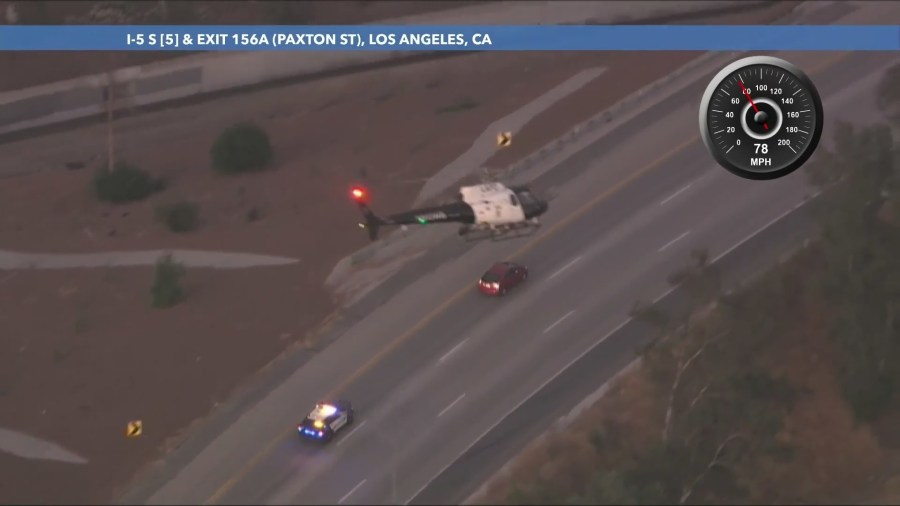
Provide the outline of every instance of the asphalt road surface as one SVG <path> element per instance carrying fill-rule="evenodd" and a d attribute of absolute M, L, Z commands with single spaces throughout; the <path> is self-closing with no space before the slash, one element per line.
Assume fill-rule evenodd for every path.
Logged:
<path fill-rule="evenodd" d="M 461 283 L 458 272 L 437 272 L 423 278 L 423 285 L 412 290 L 419 303 L 400 297 L 390 303 L 401 306 L 375 314 L 367 326 L 375 334 L 392 319 L 421 320 L 411 331 L 394 333 L 378 354 L 363 349 L 342 364 L 314 361 L 304 375 L 278 389 L 268 402 L 282 405 L 283 419 L 257 422 L 255 456 L 236 474 L 194 483 L 207 492 L 212 483 L 225 483 L 210 499 L 218 503 L 315 504 L 372 504 L 457 501 L 492 469 L 483 465 L 462 477 L 454 463 L 486 434 L 527 433 L 556 418 L 572 405 L 524 403 L 540 390 L 546 400 L 548 382 L 559 394 L 593 382 L 593 389 L 632 360 L 641 339 L 624 321 L 634 300 L 656 300 L 670 291 L 665 278 L 685 262 L 692 247 L 708 248 L 715 256 L 731 251 L 797 207 L 809 193 L 802 172 L 765 184 L 740 179 L 715 166 L 696 137 L 696 104 L 691 102 L 660 112 L 659 120 L 612 151 L 596 154 L 595 162 L 627 161 L 627 184 L 603 186 L 616 191 L 597 190 L 591 172 L 571 181 L 557 191 L 599 195 L 580 208 L 553 205 L 557 225 L 528 243 L 479 245 L 469 256 L 483 262 L 477 272 L 470 272 L 471 288 L 447 299 L 448 286 L 435 286 L 439 279 L 456 290 Z M 851 115 L 872 92 L 853 82 L 884 67 L 894 55 L 860 54 L 845 57 L 829 55 L 806 67 L 822 92 L 828 117 Z M 333 393 L 354 401 L 357 422 L 326 448 L 284 434 L 330 386 Z M 475 292 L 474 280 L 491 261 L 511 254 L 532 271 L 527 283 L 503 299 L 486 299 Z M 569 386 L 552 380 L 582 356 L 578 369 Z M 509 454 L 511 446 L 483 444 L 475 448 L 482 454 Z M 402 305 L 415 309 L 425 302 L 436 308 L 427 314 L 402 314 Z M 365 340 L 365 328 L 343 348 Z M 362 364 L 348 377 L 346 362 Z M 772 241 L 781 241 L 788 232 L 770 235 Z M 505 427 L 497 424 L 503 420 L 519 422 Z M 206 458 L 228 458 L 227 451 Z"/>
<path fill-rule="evenodd" d="M 667 292 L 666 276 L 685 262 L 690 249 L 703 246 L 715 256 L 736 248 L 746 257 L 747 239 L 795 208 L 807 193 L 802 173 L 764 184 L 736 178 L 714 164 L 698 140 L 696 106 L 712 70 L 669 101 L 585 149 L 539 180 L 537 187 L 557 195 L 537 237 L 501 243 L 484 242 L 472 248 L 451 246 L 450 260 L 421 274 L 406 289 L 380 302 L 379 306 L 240 416 L 145 502 L 156 504 L 212 503 L 321 504 L 371 504 L 459 500 L 493 470 L 489 464 L 512 454 L 524 435 L 535 434 L 575 401 L 561 394 L 549 395 L 554 402 L 537 404 L 554 390 L 573 395 L 595 388 L 632 359 L 638 342 L 623 323 L 634 300 L 655 300 Z M 826 119 L 871 111 L 871 84 L 848 86 L 886 66 L 896 54 L 858 53 L 853 55 L 796 53 L 784 56 L 812 74 L 826 103 Z M 318 400 L 337 397 L 351 399 L 357 409 L 356 423 L 325 448 L 300 441 L 292 428 Z M 474 283 L 491 262 L 508 257 L 529 265 L 531 276 L 524 286 L 502 299 L 485 299 L 476 293 Z M 487 456 L 460 477 L 459 466 L 470 465 L 473 452 Z M 768 261 L 767 245 L 757 245 L 756 262 Z M 491 444 L 492 437 L 507 433 L 518 437 Z M 783 241 L 789 234 L 774 234 L 772 241 Z"/>

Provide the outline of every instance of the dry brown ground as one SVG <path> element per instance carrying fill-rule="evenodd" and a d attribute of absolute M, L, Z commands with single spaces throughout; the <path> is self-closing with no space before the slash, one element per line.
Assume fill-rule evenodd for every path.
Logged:
<path fill-rule="evenodd" d="M 693 57 L 684 53 L 488 53 L 287 87 L 124 119 L 116 125 L 119 156 L 171 180 L 170 189 L 141 203 L 113 207 L 96 203 L 87 192 L 90 170 L 63 170 L 65 163 L 78 160 L 91 165 L 105 155 L 103 125 L 0 146 L 0 163 L 44 171 L 0 180 L 0 235 L 5 250 L 76 252 L 172 247 L 267 253 L 301 258 L 298 266 L 218 272 L 196 269 L 188 272 L 189 301 L 171 310 L 150 310 L 151 268 L 4 272 L 0 278 L 0 316 L 5 333 L 0 341 L 0 425 L 55 441 L 91 459 L 86 466 L 31 462 L 0 454 L 3 481 L 17 487 L 0 489 L 4 502 L 106 502 L 110 488 L 128 478 L 141 464 L 159 455 L 160 444 L 227 396 L 242 381 L 307 332 L 334 308 L 321 283 L 336 261 L 367 241 L 354 225 L 358 217 L 345 192 L 365 166 L 378 207 L 399 209 L 413 200 L 423 180 L 465 150 L 485 126 L 587 67 L 606 66 L 610 69 L 594 83 L 536 119 L 518 136 L 514 146 L 488 163 L 491 167 L 518 157 L 562 134 L 577 120 L 602 110 L 654 77 L 659 77 Z M 233 177 L 218 177 L 209 169 L 208 150 L 213 138 L 228 124 L 253 119 L 271 132 L 278 167 L 265 173 Z M 152 220 L 155 205 L 185 196 L 201 204 L 202 229 L 187 235 L 172 235 Z M 145 420 L 145 436 L 136 441 L 123 438 L 124 423 L 133 417 Z M 438 114 L 438 110 L 467 100 L 479 105 L 466 111 Z M 245 214 L 256 207 L 264 219 L 249 223 Z"/>
<path fill-rule="evenodd" d="M 316 0 L 300 2 L 268 1 L 264 2 L 212 1 L 170 2 L 171 18 L 161 24 L 244 25 L 287 23 L 292 24 L 357 24 L 467 6 L 475 1 L 371 1 Z M 87 53 L 53 52 L 31 53 L 0 52 L 0 92 L 7 91 L 104 72 L 114 69 L 180 57 L 192 53 L 166 52 L 119 52 Z M 19 1 L 21 24 L 69 24 L 87 12 L 96 1 L 47 1 L 25 2 Z M 129 0 L 140 13 L 159 5 L 157 1 Z M 8 1 L 0 1 L 0 24 L 5 22 L 4 16 Z M 292 4 L 284 11 L 280 4 Z"/>

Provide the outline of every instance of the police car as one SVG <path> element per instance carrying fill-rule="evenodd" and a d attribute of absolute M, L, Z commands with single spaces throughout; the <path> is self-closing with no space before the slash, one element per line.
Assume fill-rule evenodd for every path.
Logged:
<path fill-rule="evenodd" d="M 353 423 L 353 410 L 349 401 L 339 401 L 334 403 L 318 403 L 302 422 L 298 426 L 298 431 L 301 437 L 308 438 L 325 442 L 330 441 L 339 430 Z"/>

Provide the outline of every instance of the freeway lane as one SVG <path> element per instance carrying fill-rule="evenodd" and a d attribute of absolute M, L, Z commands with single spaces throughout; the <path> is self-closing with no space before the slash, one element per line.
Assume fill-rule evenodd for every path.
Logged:
<path fill-rule="evenodd" d="M 278 504 L 335 503 L 356 484 L 366 481 L 344 504 L 379 504 L 403 502 L 415 492 L 407 487 L 426 482 L 486 430 L 603 335 L 619 324 L 634 300 L 640 297 L 655 298 L 666 290 L 665 277 L 682 263 L 692 246 L 708 246 L 714 251 L 723 251 L 802 199 L 805 192 L 802 173 L 766 186 L 743 181 L 711 166 L 696 146 L 671 161 L 670 167 L 681 176 L 705 169 L 688 190 L 664 205 L 658 204 L 679 190 L 678 185 L 657 186 L 653 177 L 637 182 L 633 191 L 645 190 L 644 198 L 632 200 L 632 205 L 647 206 L 605 234 L 587 234 L 606 206 L 601 206 L 571 226 L 583 236 L 578 261 L 552 278 L 555 271 L 573 260 L 558 255 L 550 243 L 529 252 L 523 260 L 533 266 L 532 285 L 486 309 L 476 294 L 459 305 L 468 310 L 489 313 L 460 332 L 455 328 L 429 328 L 429 338 L 453 349 L 459 335 L 467 339 L 449 358 L 441 362 L 441 351 L 415 354 L 421 370 L 383 400 L 381 405 L 359 417 L 367 423 L 349 436 L 333 454 L 339 463 L 299 491 L 291 485 L 266 501 Z M 603 344 L 607 360 L 598 365 L 599 372 L 614 372 L 632 359 L 636 344 L 616 339 Z M 355 394 L 365 399 L 371 386 L 362 384 Z M 394 469 L 402 478 L 392 491 Z M 395 456 L 399 462 L 395 468 L 389 464 Z"/>
<path fill-rule="evenodd" d="M 501 300 L 482 299 L 472 288 L 453 308 L 430 321 L 417 335 L 385 358 L 378 368 L 351 385 L 344 394 L 347 398 L 352 399 L 360 413 L 359 420 L 369 420 L 389 406 L 385 403 L 371 404 L 366 401 L 377 401 L 413 388 L 421 382 L 413 376 L 425 364 L 435 363 L 464 337 L 470 335 L 473 325 L 479 322 L 491 329 L 507 318 L 495 313 L 498 309 L 507 313 L 515 312 L 517 305 L 510 305 L 524 299 L 531 300 L 530 305 L 541 296 L 538 284 L 595 237 L 602 237 L 626 218 L 630 202 L 640 201 L 640 195 L 647 187 L 626 187 L 623 191 L 610 197 L 597 213 L 592 213 L 585 219 L 593 222 L 594 233 L 587 235 L 576 226 L 565 227 L 551 243 L 558 246 L 555 256 L 545 258 L 538 247 L 525 261 L 531 267 L 533 275 L 526 288 Z M 329 450 L 322 458 L 312 461 L 296 462 L 305 464 L 299 473 L 297 464 L 283 465 L 283 459 L 297 459 L 296 452 L 306 452 L 303 446 L 293 439 L 283 443 L 275 452 L 273 456 L 255 469 L 223 499 L 224 503 L 262 501 L 269 492 L 283 481 L 293 480 L 290 489 L 315 481 L 317 486 L 323 485 L 317 478 L 337 455 Z M 662 198 L 678 189 L 683 173 L 662 172 L 665 176 L 650 187 Z M 544 315 L 547 325 L 560 316 L 554 313 L 554 308 L 539 308 L 535 311 Z M 336 452 L 343 453 L 355 436 L 336 448 Z M 555 284 L 566 279 L 563 273 L 548 282 Z M 699 153 L 695 152 L 682 160 L 678 159 L 680 165 Z M 338 498 L 329 498 L 322 501 L 333 502 Z M 480 272 L 472 275 L 473 284 Z"/>
<path fill-rule="evenodd" d="M 291 460 L 292 467 L 266 462 L 279 447 L 293 435 L 288 430 L 291 421 L 298 419 L 316 399 L 340 394 L 378 366 L 379 362 L 395 353 L 404 342 L 415 340 L 425 324 L 452 308 L 467 292 L 453 293 L 492 261 L 511 253 L 523 243 L 515 240 L 512 247 L 490 244 L 471 247 L 454 240 L 442 244 L 442 255 L 429 255 L 446 261 L 422 270 L 423 264 L 417 262 L 417 275 L 405 274 L 409 286 L 397 294 L 375 294 L 367 307 L 379 307 L 372 315 L 356 317 L 358 324 L 342 324 L 341 337 L 294 372 L 283 376 L 263 396 L 245 400 L 238 410 L 242 413 L 221 432 L 214 427 L 209 429 L 211 442 L 196 452 L 176 456 L 184 463 L 180 470 L 162 486 L 148 485 L 145 489 L 156 489 L 147 501 L 155 504 L 212 503 L 232 495 L 241 495 L 234 487 L 265 488 L 280 480 L 313 475 L 307 470 L 333 458 L 328 452 L 317 454 L 293 453 L 284 457 Z M 574 215 L 572 211 L 586 200 L 593 204 L 616 195 L 643 172 L 660 169 L 652 164 L 666 158 L 667 145 L 675 150 L 685 131 L 694 132 L 697 125 L 671 122 L 669 106 L 699 100 L 699 91 L 684 90 L 658 107 L 649 109 L 597 142 L 580 148 L 580 152 L 540 179 L 539 189 L 560 189 L 568 178 L 602 161 L 602 169 L 586 172 L 576 188 L 565 187 L 564 198 L 553 200 L 543 233 L 564 231 L 558 225 L 567 223 Z M 833 63 L 842 55 L 800 53 L 785 56 L 814 73 Z M 826 72 L 825 86 L 855 78 L 842 72 Z M 262 481 L 249 476 L 256 467 L 276 469 Z M 691 75 L 699 81 L 709 77 L 705 70 Z M 629 141 L 637 143 L 627 150 L 621 147 Z M 525 244 L 530 248 L 540 241 L 533 240 Z M 683 84 L 673 82 L 674 89 L 683 88 Z M 857 66 L 864 71 L 867 66 L 864 61 Z M 560 248 L 569 246 L 553 239 Z"/>
<path fill-rule="evenodd" d="M 387 358 L 377 369 L 347 389 L 348 396 L 362 401 L 359 431 L 339 441 L 340 445 L 314 455 L 295 441 L 288 441 L 226 496 L 225 503 L 267 499 L 271 502 L 334 502 L 362 482 L 347 501 L 390 501 L 389 458 L 398 447 L 401 467 L 398 494 L 409 494 L 410 484 L 430 477 L 414 477 L 432 471 L 424 455 L 433 455 L 432 461 L 454 458 L 437 450 L 457 451 L 466 444 L 452 442 L 455 436 L 472 441 L 484 428 L 482 420 L 497 420 L 510 408 L 501 401 L 530 391 L 516 391 L 536 386 L 520 380 L 515 365 L 508 365 L 512 356 L 535 377 L 548 377 L 562 366 L 549 358 L 564 347 L 555 340 L 550 354 L 546 348 L 524 349 L 514 336 L 521 331 L 496 322 L 515 320 L 515 314 L 528 314 L 522 324 L 535 334 L 568 312 L 573 302 L 558 294 L 556 282 L 585 283 L 561 293 L 590 293 L 587 289 L 601 284 L 619 307 L 608 312 L 622 314 L 635 298 L 622 295 L 629 285 L 642 285 L 635 295 L 647 297 L 665 289 L 663 281 L 669 270 L 682 260 L 691 237 L 704 239 L 713 250 L 726 248 L 751 230 L 753 223 L 790 206 L 802 196 L 801 188 L 784 186 L 786 194 L 725 191 L 715 173 L 699 181 L 664 205 L 660 202 L 708 169 L 696 163 L 707 158 L 701 153 L 686 151 L 683 158 L 672 160 L 649 177 L 613 196 L 592 212 L 524 256 L 534 270 L 550 274 L 574 259 L 565 249 L 585 250 L 589 252 L 551 282 L 550 303 L 535 304 L 534 294 L 542 292 L 538 276 L 531 287 L 505 300 L 486 302 L 468 297 L 430 323 L 420 334 Z M 466 395 L 441 417 L 435 415 L 461 395 L 456 379 L 489 385 L 493 375 L 515 378 L 489 406 L 479 405 L 478 399 L 488 393 L 463 391 Z M 558 326 L 560 331 L 579 322 L 578 314 L 602 315 L 612 304 L 599 302 L 575 313 Z M 691 194 L 706 187 L 711 196 L 738 211 L 717 217 L 711 212 L 716 206 L 702 205 L 706 195 Z M 684 211 L 700 224 L 683 239 L 664 249 L 666 243 L 684 234 L 681 221 L 667 222 Z M 644 260 L 630 248 L 670 255 L 672 265 Z M 600 273 L 570 278 L 583 267 L 609 264 L 618 267 Z M 634 216 L 614 229 L 604 228 L 603 221 L 622 214 Z M 643 273 L 657 274 L 657 283 L 631 283 L 628 278 Z M 434 366 L 439 357 L 456 346 L 464 338 L 466 342 L 441 366 Z M 660 217 L 642 210 L 658 198 L 660 208 L 667 207 Z M 466 331 L 466 324 L 477 319 L 481 310 L 489 313 L 488 323 L 478 322 Z M 866 72 L 874 62 L 856 63 L 846 71 Z M 404 405 L 409 406 L 401 418 L 385 411 Z M 408 375 L 422 365 L 428 373 L 420 378 Z M 695 205 L 697 209 L 672 209 L 680 201 Z M 455 413 L 465 413 L 464 423 L 452 422 Z M 602 325 L 587 321 L 591 331 L 602 331 Z M 404 466 L 404 455 L 419 455 L 409 460 L 412 470 Z M 626 249 L 610 248 L 609 243 L 631 244 Z M 383 394 L 398 385 L 402 386 L 390 398 Z M 375 399 L 386 399 L 376 407 L 364 403 Z M 447 422 L 454 437 L 440 429 Z M 402 442 L 392 439 L 389 434 L 403 434 Z M 762 212 L 748 212 L 763 202 Z M 466 406 L 478 405 L 476 412 L 466 411 Z M 590 255 L 611 255 L 600 261 Z M 478 349 L 478 342 L 488 343 L 487 349 Z M 615 262 L 630 264 L 631 272 Z M 363 476 L 374 469 L 385 472 Z M 520 354 L 533 360 L 518 361 Z M 435 387 L 418 387 L 435 381 Z M 483 369 L 469 370 L 481 362 Z M 432 431 L 416 437 L 416 431 Z M 428 395 L 415 395 L 427 388 Z M 820 85 L 826 97 L 827 85 Z"/>
<path fill-rule="evenodd" d="M 183 468 L 178 475 L 153 493 L 148 502 L 156 504 L 177 504 L 187 502 L 216 502 L 240 488 L 241 482 L 256 483 L 256 478 L 245 476 L 255 468 L 270 480 L 288 479 L 302 462 L 298 461 L 295 468 L 279 466 L 265 462 L 291 434 L 287 420 L 297 420 L 319 397 L 330 397 L 344 391 L 385 358 L 391 356 L 401 344 L 419 334 L 423 325 L 438 316 L 469 292 L 471 285 L 460 280 L 474 279 L 488 263 L 522 245 L 522 241 L 513 241 L 506 245 L 486 243 L 471 247 L 454 237 L 450 237 L 448 261 L 420 272 L 417 278 L 403 291 L 379 301 L 380 309 L 345 331 L 340 338 L 279 384 L 219 435 Z M 587 200 L 612 196 L 633 177 L 636 166 L 647 171 L 659 153 L 641 148 L 635 154 L 606 157 L 619 163 L 593 174 L 591 184 L 596 188 Z M 545 221 L 545 234 L 561 223 L 560 219 L 568 217 L 573 203 L 556 199 Z M 634 136 L 617 133 L 592 145 L 593 157 L 615 153 L 615 147 Z M 549 186 L 560 183 L 555 170 Z M 284 458 L 298 459 L 303 454 L 292 454 Z M 328 455 L 320 455 L 316 461 L 328 460 Z M 454 296 L 464 283 L 466 290 Z M 575 206 L 585 201 L 575 200 Z M 535 239 L 525 244 L 537 244 Z M 263 470 L 274 467 L 271 473 Z M 451 229 L 447 236 L 455 236 Z M 327 390 L 335 393 L 322 395 Z M 626 130 L 638 130 L 629 126 Z"/>
<path fill-rule="evenodd" d="M 623 360 L 607 366 L 611 355 L 625 357 L 634 346 L 640 346 L 656 335 L 656 329 L 631 319 L 626 324 L 616 330 L 603 342 L 604 346 L 595 346 L 524 402 L 480 438 L 446 469 L 411 499 L 408 504 L 462 504 L 488 476 L 501 467 L 521 449 L 541 434 L 557 420 L 620 371 L 628 362 Z M 801 208 L 767 226 L 740 247 L 715 263 L 723 272 L 731 274 L 730 281 L 741 279 L 774 260 L 783 252 L 800 245 L 803 239 L 812 229 L 814 222 L 807 208 Z M 682 307 L 689 302 L 679 288 L 659 302 L 663 306 Z"/>
<path fill-rule="evenodd" d="M 480 437 L 408 501 L 412 504 L 461 503 L 489 476 L 525 445 L 621 369 L 629 360 L 625 359 L 632 347 L 642 345 L 655 333 L 645 325 L 628 320 L 583 352 L 584 356 L 558 372 L 556 376 Z M 715 261 L 729 286 L 770 264 L 787 249 L 799 246 L 812 230 L 814 223 L 807 209 L 798 205 L 789 208 L 731 247 L 721 252 Z M 830 99 L 831 112 L 829 128 L 837 117 L 865 123 L 876 117 L 871 92 L 881 72 L 873 72 L 851 89 L 846 89 L 839 95 L 825 92 Z M 664 308 L 683 307 L 688 302 L 679 289 L 659 302 Z M 599 338 L 597 327 L 589 325 L 579 331 Z M 822 142 L 830 143 L 830 137 Z M 713 246 L 713 254 L 719 251 Z"/>

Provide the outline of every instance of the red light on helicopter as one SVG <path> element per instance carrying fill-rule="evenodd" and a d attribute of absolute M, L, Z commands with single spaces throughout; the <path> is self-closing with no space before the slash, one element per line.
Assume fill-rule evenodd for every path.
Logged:
<path fill-rule="evenodd" d="M 351 197 L 359 203 L 365 203 L 368 199 L 368 193 L 364 187 L 358 185 L 351 188 Z"/>

